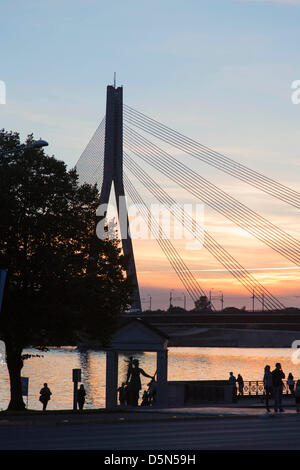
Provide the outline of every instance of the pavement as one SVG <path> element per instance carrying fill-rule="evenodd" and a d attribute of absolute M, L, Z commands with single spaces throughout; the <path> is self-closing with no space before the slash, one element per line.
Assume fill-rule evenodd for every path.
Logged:
<path fill-rule="evenodd" d="M 242 400 L 235 404 L 206 404 L 195 406 L 161 408 L 149 407 L 118 407 L 111 409 L 87 409 L 82 411 L 62 410 L 50 410 L 45 411 L 27 410 L 20 412 L 14 412 L 4 411 L 0 412 L 0 426 L 35 425 L 43 426 L 50 425 L 84 424 L 93 423 L 106 423 L 164 421 L 171 421 L 188 419 L 229 418 L 251 418 L 278 415 L 297 415 L 294 400 L 287 397 L 283 403 L 284 409 L 284 413 L 275 413 L 271 403 L 271 413 L 267 412 L 264 404 L 260 399 Z"/>
<path fill-rule="evenodd" d="M 0 451 L 10 451 L 11 456 L 22 456 L 22 452 L 52 450 L 77 451 L 102 451 L 98 455 L 98 464 L 105 463 L 124 457 L 137 456 L 136 452 L 143 452 L 139 463 L 152 465 L 157 456 L 168 451 L 177 450 L 167 455 L 183 459 L 189 454 L 199 466 L 203 461 L 203 455 L 198 450 L 300 450 L 300 439 L 299 434 L 300 416 L 291 407 L 283 413 L 267 413 L 261 408 L 246 408 L 213 406 L 207 407 L 166 409 L 143 411 L 100 411 L 91 413 L 85 412 L 81 414 L 66 412 L 55 413 L 50 411 L 45 414 L 40 413 L 36 414 L 28 412 L 28 416 L 15 415 L 5 419 L 1 415 L 0 436 Z M 76 452 L 74 458 L 79 458 Z M 133 462 L 129 467 L 134 467 Z"/>
<path fill-rule="evenodd" d="M 100 450 L 99 462 L 107 463 L 104 459 L 119 458 L 120 452 L 129 451 L 126 455 L 135 455 L 133 451 L 142 451 L 146 457 L 139 463 L 146 464 L 148 456 L 155 457 L 150 451 L 156 450 L 166 452 L 174 449 L 183 459 L 185 450 L 192 450 L 191 455 L 197 457 L 197 463 L 201 463 L 199 450 L 300 450 L 300 439 L 299 434 L 300 416 L 291 400 L 284 400 L 285 409 L 284 413 L 267 412 L 260 400 L 251 399 L 235 404 L 204 405 L 195 407 L 169 408 L 160 409 L 151 407 L 105 409 L 76 411 L 64 410 L 47 410 L 46 412 L 30 410 L 19 412 L 0 412 L 0 451 L 11 451 L 13 455 L 23 455 L 15 451 L 58 450 L 74 451 L 91 450 Z"/>

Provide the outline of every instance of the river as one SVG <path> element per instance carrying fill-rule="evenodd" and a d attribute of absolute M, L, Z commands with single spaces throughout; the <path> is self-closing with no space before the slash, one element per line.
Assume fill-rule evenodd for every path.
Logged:
<path fill-rule="evenodd" d="M 52 392 L 52 397 L 47 409 L 71 409 L 73 400 L 72 368 L 82 368 L 82 379 L 87 393 L 85 408 L 103 408 L 105 404 L 105 374 L 106 356 L 104 351 L 89 351 L 85 353 L 79 353 L 75 348 L 66 347 L 62 348 L 50 348 L 46 353 L 28 349 L 24 353 L 42 355 L 25 360 L 21 376 L 29 377 L 28 409 L 41 409 L 41 404 L 38 400 L 39 391 L 46 381 Z M 228 379 L 229 372 L 233 371 L 236 377 L 239 372 L 245 380 L 262 380 L 264 365 L 269 364 L 273 370 L 276 362 L 281 362 L 286 377 L 291 371 L 295 379 L 300 378 L 300 364 L 295 364 L 292 359 L 292 353 L 296 350 L 285 348 L 279 349 L 257 348 L 210 348 L 174 347 L 169 349 L 168 358 L 168 380 L 189 380 Z M 0 409 L 6 409 L 9 401 L 9 379 L 6 364 L 2 361 L 0 365 Z M 154 375 L 156 368 L 156 353 L 148 353 L 134 355 L 140 360 L 140 365 L 149 375 Z M 125 379 L 127 367 L 126 356 L 120 353 L 119 360 L 119 384 Z M 146 389 L 149 379 L 142 377 L 143 389 Z"/>

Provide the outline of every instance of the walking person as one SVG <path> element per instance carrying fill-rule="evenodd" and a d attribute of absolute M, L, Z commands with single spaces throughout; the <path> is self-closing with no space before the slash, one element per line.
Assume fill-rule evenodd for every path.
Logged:
<path fill-rule="evenodd" d="M 271 370 L 269 365 L 266 365 L 264 371 L 264 375 L 263 380 L 265 392 L 266 402 L 266 408 L 269 413 L 271 411 L 269 407 L 269 399 L 271 398 L 272 392 L 273 382 Z"/>
<path fill-rule="evenodd" d="M 128 368 L 127 380 L 126 382 L 127 386 L 129 402 L 128 404 L 132 406 L 138 406 L 139 392 L 141 389 L 141 381 L 140 377 L 141 373 L 144 376 L 152 379 L 153 377 L 148 374 L 142 369 L 139 366 L 139 362 L 136 358 L 132 362 L 133 367 Z"/>
<path fill-rule="evenodd" d="M 282 407 L 282 399 L 283 383 L 282 379 L 284 379 L 285 375 L 281 368 L 281 364 L 280 363 L 276 363 L 275 368 L 272 372 L 273 391 L 274 393 L 274 411 L 277 412 L 279 408 L 280 413 L 284 411 Z"/>
<path fill-rule="evenodd" d="M 233 403 L 236 403 L 237 401 L 237 391 L 236 384 L 237 380 L 235 376 L 234 377 L 233 372 L 230 372 L 229 383 L 231 385 L 232 389 L 232 399 Z"/>
<path fill-rule="evenodd" d="M 237 380 L 239 392 L 239 396 L 243 396 L 244 381 L 241 375 L 239 373 L 237 379 Z"/>
<path fill-rule="evenodd" d="M 296 405 L 296 410 L 298 414 L 300 411 L 300 380 L 297 380 L 295 391 L 294 393 Z"/>
<path fill-rule="evenodd" d="M 292 374 L 293 373 L 289 373 L 287 380 L 287 384 L 292 395 L 294 396 L 294 391 L 295 383 L 294 378 Z"/>
<path fill-rule="evenodd" d="M 150 402 L 149 404 L 149 396 L 146 390 L 145 390 L 143 394 L 141 405 L 142 406 L 149 406 Z"/>
<path fill-rule="evenodd" d="M 77 401 L 79 410 L 83 410 L 83 407 L 85 402 L 85 398 L 86 394 L 85 389 L 83 384 L 81 384 L 80 387 L 77 392 Z"/>
<path fill-rule="evenodd" d="M 42 389 L 40 391 L 40 395 L 39 400 L 43 405 L 43 411 L 45 411 L 47 407 L 48 401 L 49 401 L 52 394 L 52 393 L 48 387 L 47 383 L 44 383 L 44 385 Z"/>
<path fill-rule="evenodd" d="M 153 378 L 148 384 L 149 390 L 148 388 L 149 399 L 149 403 L 150 405 L 154 405 L 156 402 L 156 392 L 157 384 L 155 380 L 155 378 Z M 154 376 L 155 377 L 156 373 Z"/>
<path fill-rule="evenodd" d="M 119 394 L 119 401 L 121 406 L 126 406 L 127 402 L 126 397 L 127 399 L 127 388 L 125 382 L 122 383 L 122 384 L 117 390 Z"/>

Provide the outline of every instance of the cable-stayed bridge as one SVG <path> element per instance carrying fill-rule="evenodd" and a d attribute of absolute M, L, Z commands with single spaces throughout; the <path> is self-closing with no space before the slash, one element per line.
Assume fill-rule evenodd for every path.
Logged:
<path fill-rule="evenodd" d="M 107 86 L 107 95 L 106 114 L 77 162 L 76 167 L 81 183 L 97 184 L 101 189 L 99 205 L 107 207 L 112 186 L 114 186 L 118 214 L 125 209 L 126 219 L 120 225 L 120 235 L 124 253 L 130 259 L 127 275 L 132 277 L 135 288 L 132 309 L 141 311 L 141 303 L 132 241 L 128 229 L 129 225 L 125 195 L 137 206 L 147 225 L 190 297 L 195 303 L 202 296 L 208 296 L 164 230 L 160 220 L 150 215 L 150 208 L 133 182 L 133 177 L 145 188 L 152 200 L 158 202 L 170 212 L 177 223 L 182 223 L 182 209 L 176 201 L 168 192 L 144 167 L 144 163 L 177 185 L 198 202 L 206 205 L 298 267 L 300 266 L 300 241 L 202 176 L 197 170 L 178 160 L 166 146 L 189 156 L 229 175 L 295 208 L 300 208 L 300 193 L 190 138 L 153 119 L 123 103 L 123 87 Z M 259 301 L 266 310 L 280 310 L 285 308 L 282 302 L 275 296 L 248 270 L 203 227 L 201 231 L 193 215 L 184 213 L 185 228 L 253 297 Z M 102 217 L 107 214 L 99 213 Z"/>

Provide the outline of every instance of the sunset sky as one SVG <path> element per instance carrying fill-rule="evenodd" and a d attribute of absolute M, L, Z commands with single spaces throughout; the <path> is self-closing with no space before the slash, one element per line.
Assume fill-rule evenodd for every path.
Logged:
<path fill-rule="evenodd" d="M 6 104 L 0 104 L 1 128 L 20 132 L 22 139 L 31 132 L 49 142 L 47 152 L 65 161 L 70 169 L 75 165 L 105 113 L 106 86 L 113 83 L 113 73 L 117 72 L 117 85 L 123 85 L 125 103 L 194 139 L 296 190 L 299 186 L 300 153 L 299 144 L 300 105 L 291 103 L 292 82 L 300 79 L 300 1 L 294 0 L 219 0 L 134 0 L 110 2 L 99 0 L 12 0 L 1 5 L 0 79 L 6 83 Z M 204 226 L 234 257 L 287 306 L 300 306 L 300 269 L 210 209 L 204 207 Z M 241 182 L 173 149 L 173 155 L 212 182 L 298 239 L 300 232 L 297 210 Z M 183 287 L 154 240 L 133 240 L 141 294 L 146 309 L 151 294 L 153 308 L 168 308 L 170 290 L 179 299 L 173 303 L 183 306 Z M 174 244 L 202 287 L 213 295 L 223 291 L 226 306 L 251 306 L 250 294 L 242 288 L 204 248 L 198 251 L 186 250 L 184 239 Z M 150 170 L 153 177 L 180 203 L 200 202 L 170 180 Z M 187 308 L 193 308 L 191 300 L 187 297 Z"/>

